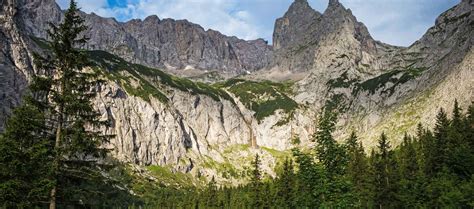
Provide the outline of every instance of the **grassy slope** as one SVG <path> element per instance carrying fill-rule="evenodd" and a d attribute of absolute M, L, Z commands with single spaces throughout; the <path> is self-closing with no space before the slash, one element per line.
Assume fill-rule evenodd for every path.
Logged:
<path fill-rule="evenodd" d="M 222 90 L 207 84 L 199 82 L 194 82 L 188 79 L 176 77 L 159 70 L 136 64 L 132 64 L 119 57 L 104 51 L 89 51 L 88 54 L 95 66 L 101 68 L 108 79 L 118 82 L 129 93 L 136 96 L 139 96 L 148 101 L 149 101 L 149 96 L 157 97 L 161 102 L 167 103 L 168 99 L 166 93 L 161 89 L 166 89 L 167 86 L 181 91 L 188 92 L 194 95 L 206 95 L 219 102 L 221 98 L 233 102 L 232 97 Z M 131 76 L 123 76 L 123 72 L 126 72 L 139 80 L 140 84 L 139 87 L 133 88 L 130 83 Z"/>
<path fill-rule="evenodd" d="M 288 96 L 292 93 L 291 91 L 292 83 L 277 83 L 269 81 L 264 81 L 260 82 L 238 79 L 231 79 L 225 82 L 214 85 L 226 89 L 240 99 L 247 109 L 254 110 L 256 119 L 260 122 L 266 117 L 274 114 L 279 109 L 283 110 L 285 113 L 290 114 L 299 106 L 295 101 Z"/>

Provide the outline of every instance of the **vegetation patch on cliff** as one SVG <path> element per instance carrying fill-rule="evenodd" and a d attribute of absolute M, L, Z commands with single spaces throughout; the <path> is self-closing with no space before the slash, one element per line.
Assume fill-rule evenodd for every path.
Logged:
<path fill-rule="evenodd" d="M 342 75 L 335 79 L 332 79 L 327 82 L 327 85 L 331 88 L 348 88 L 352 86 L 353 84 L 357 82 L 357 80 L 355 79 L 349 79 L 348 76 L 347 72 L 344 72 Z"/>
<path fill-rule="evenodd" d="M 132 64 L 119 57 L 104 51 L 89 51 L 89 56 L 94 63 L 94 64 L 106 69 L 108 73 L 113 75 L 115 79 L 120 78 L 116 75 L 121 71 L 125 71 L 139 79 L 144 86 L 143 88 L 145 95 L 139 94 L 139 96 L 146 96 L 146 93 L 158 97 L 160 101 L 167 102 L 167 97 L 160 91 L 161 87 L 169 87 L 177 89 L 181 91 L 188 92 L 194 95 L 206 95 L 219 102 L 221 98 L 234 103 L 232 97 L 225 92 L 225 91 L 202 82 L 194 82 L 188 79 L 182 78 L 168 74 L 160 70 L 137 64 Z M 122 85 L 126 88 L 127 83 Z M 128 92 L 133 93 L 134 91 Z"/>
<path fill-rule="evenodd" d="M 274 114 L 279 109 L 283 110 L 285 113 L 290 114 L 300 106 L 292 99 L 288 95 L 292 94 L 292 83 L 277 83 L 269 81 L 263 81 L 259 82 L 240 79 L 231 79 L 225 82 L 217 84 L 215 86 L 226 89 L 232 93 L 249 109 L 255 111 L 254 115 L 259 122 L 263 120 L 264 118 Z"/>
<path fill-rule="evenodd" d="M 356 94 L 361 91 L 367 91 L 371 94 L 373 94 L 378 90 L 387 87 L 387 88 L 382 90 L 382 93 L 387 93 L 391 96 L 394 92 L 396 87 L 401 84 L 405 83 L 421 75 L 427 68 L 418 68 L 410 67 L 406 69 L 399 69 L 388 72 L 366 81 L 358 84 L 356 86 L 353 90 L 353 94 Z M 388 82 L 393 84 L 391 86 L 387 86 Z"/>

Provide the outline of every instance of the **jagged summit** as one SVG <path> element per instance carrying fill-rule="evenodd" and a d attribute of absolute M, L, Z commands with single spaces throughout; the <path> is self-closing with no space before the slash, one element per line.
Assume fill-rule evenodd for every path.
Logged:
<path fill-rule="evenodd" d="M 344 15 L 352 16 L 352 11 L 351 13 L 350 9 L 346 9 L 343 4 L 342 4 L 337 0 L 330 0 L 326 9 L 324 12 L 324 16 L 333 15 L 346 16 Z"/>
<path fill-rule="evenodd" d="M 360 55 L 364 52 L 374 55 L 376 48 L 376 44 L 365 25 L 357 21 L 356 17 L 337 0 L 331 0 L 323 14 L 316 11 L 304 0 L 296 0 L 289 8 L 283 17 L 276 20 L 274 33 L 273 35 L 274 57 L 272 61 L 271 69 L 279 69 L 283 71 L 300 72 L 308 72 L 315 68 L 317 61 L 318 51 L 326 52 L 327 50 L 334 51 L 329 53 L 335 54 L 342 53 L 336 56 L 346 56 L 355 62 L 361 59 Z M 322 45 L 327 45 L 327 49 L 322 49 Z M 351 53 L 345 53 L 341 51 L 351 51 Z M 354 56 L 347 56 L 350 54 Z"/>
<path fill-rule="evenodd" d="M 320 20 L 321 14 L 312 8 L 310 6 L 306 0 L 295 0 L 290 6 L 288 10 L 283 17 L 277 19 L 275 25 L 273 37 L 273 45 L 274 49 L 286 48 L 291 45 L 302 41 L 302 34 L 308 31 L 316 21 L 317 22 L 319 18 Z"/>
<path fill-rule="evenodd" d="M 308 0 L 295 0 L 290 6 L 288 10 L 285 15 L 286 16 L 298 13 L 299 12 L 316 12 L 313 8 L 312 9 L 307 1 Z"/>
<path fill-rule="evenodd" d="M 342 4 L 337 0 L 329 0 L 328 7 L 342 6 Z"/>
<path fill-rule="evenodd" d="M 159 17 L 156 15 L 151 15 L 147 17 L 144 19 L 144 22 L 148 22 L 157 23 L 157 25 L 160 21 Z"/>

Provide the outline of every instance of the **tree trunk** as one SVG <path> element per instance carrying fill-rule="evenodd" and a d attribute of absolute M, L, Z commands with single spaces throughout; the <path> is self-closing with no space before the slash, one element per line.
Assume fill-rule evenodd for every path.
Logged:
<path fill-rule="evenodd" d="M 51 191 L 50 196 L 50 202 L 49 209 L 56 209 L 56 184 Z"/>
<path fill-rule="evenodd" d="M 60 105 L 59 110 L 58 126 L 57 128 L 55 142 L 55 146 L 54 148 L 56 152 L 53 167 L 53 177 L 54 185 L 50 193 L 50 204 L 49 209 L 56 209 L 57 189 L 58 174 L 60 165 L 60 156 L 61 158 L 59 151 L 62 132 L 63 120 L 63 113 L 62 115 L 63 109 L 63 105 Z"/>

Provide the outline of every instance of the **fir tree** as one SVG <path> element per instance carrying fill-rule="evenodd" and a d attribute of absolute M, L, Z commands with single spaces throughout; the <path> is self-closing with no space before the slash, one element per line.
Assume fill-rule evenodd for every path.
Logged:
<path fill-rule="evenodd" d="M 295 182 L 294 175 L 295 175 L 293 166 L 293 162 L 290 158 L 285 158 L 285 160 L 283 164 L 283 169 L 280 175 L 279 176 L 277 184 L 277 194 L 279 198 L 281 201 L 279 205 L 283 208 L 294 208 L 294 192 Z"/>
<path fill-rule="evenodd" d="M 93 170 L 98 165 L 95 159 L 104 157 L 107 150 L 100 147 L 110 137 L 102 135 L 99 130 L 105 123 L 98 120 L 99 114 L 93 109 L 91 101 L 95 96 L 94 89 L 98 82 L 94 74 L 84 70 L 88 63 L 85 53 L 77 48 L 86 43 L 87 39 L 79 35 L 86 30 L 84 20 L 80 17 L 76 2 L 72 0 L 64 15 L 64 21 L 58 26 L 51 24 L 48 33 L 51 43 L 52 56 L 45 58 L 37 55 L 34 60 L 37 67 L 48 75 L 54 75 L 35 78 L 43 85 L 35 85 L 35 90 L 47 93 L 44 100 L 36 102 L 47 111 L 49 129 L 54 130 L 52 134 L 55 138 L 51 180 L 53 184 L 50 194 L 50 208 L 53 209 L 57 207 L 59 196 L 64 200 L 85 199 L 89 193 L 85 193 L 79 187 L 91 179 L 101 177 L 101 175 Z"/>
<path fill-rule="evenodd" d="M 473 101 L 467 110 L 467 113 L 465 119 L 466 135 L 466 137 L 471 148 L 471 150 L 474 150 L 473 147 L 474 149 L 474 103 Z"/>
<path fill-rule="evenodd" d="M 215 179 L 214 175 L 211 180 L 208 184 L 206 193 L 206 206 L 213 208 L 218 206 L 218 191 L 217 184 L 215 180 Z"/>
<path fill-rule="evenodd" d="M 349 182 L 346 178 L 347 158 L 347 147 L 337 143 L 331 134 L 335 130 L 336 114 L 328 109 L 324 109 L 318 124 L 318 129 L 315 134 L 316 148 L 316 156 L 323 168 L 328 179 L 327 183 L 322 207 L 350 207 L 353 202 L 353 196 Z"/>
<path fill-rule="evenodd" d="M 412 208 L 418 207 L 417 203 L 420 198 L 419 195 L 421 192 L 421 186 L 419 183 L 420 178 L 419 176 L 420 174 L 415 146 L 411 137 L 405 134 L 403 141 L 399 149 L 399 167 L 400 179 L 399 186 L 400 188 L 398 196 L 403 205 Z"/>
<path fill-rule="evenodd" d="M 252 191 L 252 207 L 255 208 L 259 208 L 263 206 L 262 199 L 262 174 L 260 169 L 260 165 L 261 163 L 260 158 L 258 154 L 256 154 L 255 158 L 252 162 L 252 167 L 250 183 Z"/>
<path fill-rule="evenodd" d="M 49 178 L 51 174 L 51 155 L 52 141 L 47 135 L 45 125 L 46 118 L 42 112 L 28 102 L 15 109 L 12 116 L 7 122 L 5 131 L 0 137 L 0 207 L 3 206 L 7 208 L 31 208 L 42 205 L 41 203 L 48 199 L 48 192 L 51 188 L 51 182 Z"/>
<path fill-rule="evenodd" d="M 450 122 L 444 109 L 440 109 L 440 110 L 436 118 L 436 123 L 434 131 L 435 142 L 434 143 L 433 150 L 431 150 L 433 157 L 433 172 L 437 173 L 441 171 L 443 167 L 447 166 L 447 162 L 449 157 L 448 149 L 448 145 L 449 141 L 448 136 L 450 126 Z"/>
<path fill-rule="evenodd" d="M 303 153 L 297 149 L 293 149 L 293 154 L 296 159 L 295 161 L 298 167 L 296 186 L 296 190 L 298 194 L 296 195 L 295 200 L 297 207 L 304 208 L 319 208 L 325 200 L 328 192 L 327 177 L 325 173 L 324 169 L 321 165 L 314 162 L 314 157 L 309 154 Z"/>
<path fill-rule="evenodd" d="M 334 112 L 327 110 L 323 110 L 322 115 L 318 123 L 318 128 L 314 137 L 314 141 L 316 142 L 316 157 L 324 167 L 328 174 L 330 178 L 334 178 L 338 175 L 342 175 L 344 172 L 345 166 L 347 162 L 347 159 L 345 151 L 342 146 L 339 145 L 332 136 L 332 133 L 335 129 L 336 116 Z"/>
<path fill-rule="evenodd" d="M 446 151 L 447 149 L 447 165 L 450 171 L 456 174 L 460 177 L 464 179 L 470 179 L 472 174 L 474 174 L 474 152 L 471 148 L 470 143 L 468 138 L 468 128 L 462 115 L 462 110 L 459 105 L 456 99 L 455 101 L 452 116 L 451 126 L 448 132 L 448 141 Z"/>
<path fill-rule="evenodd" d="M 369 186 L 370 182 L 369 169 L 368 161 L 361 142 L 359 142 L 356 134 L 353 131 L 348 139 L 347 138 L 346 145 L 348 150 L 349 162 L 348 160 L 347 174 L 353 186 L 353 190 L 358 200 L 359 207 L 369 207 L 370 197 L 370 190 Z"/>
<path fill-rule="evenodd" d="M 393 178 L 394 170 L 394 165 L 393 152 L 391 151 L 391 147 L 385 134 L 383 133 L 380 138 L 378 144 L 378 153 L 375 154 L 375 165 L 374 169 L 375 185 L 375 204 L 380 208 L 387 208 L 394 207 L 395 199 L 394 194 L 395 182 Z"/>

